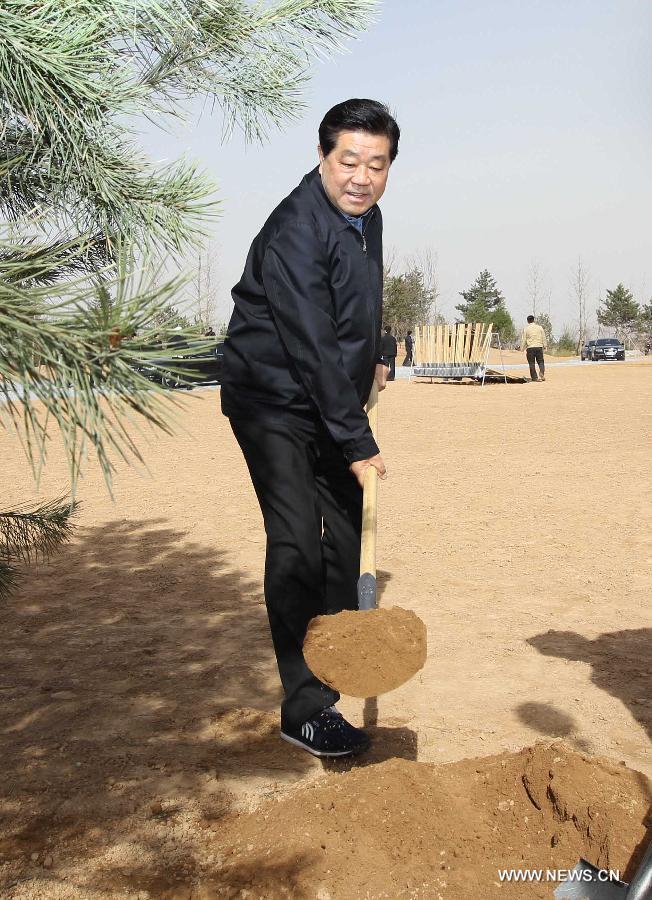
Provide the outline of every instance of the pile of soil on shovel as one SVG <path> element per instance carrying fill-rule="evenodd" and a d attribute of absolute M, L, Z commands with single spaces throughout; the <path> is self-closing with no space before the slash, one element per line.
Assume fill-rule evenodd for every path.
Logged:
<path fill-rule="evenodd" d="M 219 842 L 226 844 L 219 880 L 212 883 L 216 893 L 197 896 L 227 896 L 317 898 L 321 900 L 350 900 L 356 898 L 433 898 L 440 900 L 490 900 L 494 898 L 551 898 L 554 884 L 501 883 L 499 869 L 572 869 L 581 855 L 601 868 L 620 869 L 621 877 L 628 881 L 645 849 L 650 810 L 650 786 L 641 774 L 571 750 L 561 742 L 490 757 L 438 766 L 397 759 L 333 774 L 282 799 L 262 804 L 252 813 L 222 825 Z"/>
<path fill-rule="evenodd" d="M 377 696 L 395 689 L 415 675 L 425 664 L 427 653 L 427 635 L 425 623 L 413 612 L 397 607 L 361 611 L 344 611 L 337 614 L 317 617 L 310 622 L 303 648 L 305 659 L 310 669 L 319 679 L 343 694 L 360 698 Z"/>

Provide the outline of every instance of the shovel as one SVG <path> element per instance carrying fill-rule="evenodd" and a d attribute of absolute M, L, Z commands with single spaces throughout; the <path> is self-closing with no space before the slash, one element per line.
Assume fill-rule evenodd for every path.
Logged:
<path fill-rule="evenodd" d="M 376 551 L 377 511 L 377 499 L 378 477 L 377 471 L 373 466 L 369 466 L 364 475 L 360 569 L 360 575 L 357 586 L 358 604 L 359 610 L 371 610 L 377 608 Z M 378 405 L 378 386 L 374 381 L 366 409 L 370 428 L 375 439 L 377 437 Z"/>
<path fill-rule="evenodd" d="M 555 900 L 652 900 L 652 841 L 646 851 L 632 881 L 629 885 L 621 881 L 601 881 L 600 877 L 605 878 L 605 873 L 584 859 L 580 860 L 572 871 L 573 881 L 566 882 L 555 889 L 554 894 Z"/>
<path fill-rule="evenodd" d="M 309 625 L 303 649 L 307 665 L 320 680 L 342 694 L 362 698 L 372 698 L 395 689 L 415 675 L 425 664 L 427 653 L 427 635 L 425 625 L 414 612 L 397 607 L 377 609 L 376 553 L 377 495 L 378 472 L 370 465 L 364 475 L 360 567 L 360 575 L 357 586 L 358 610 L 344 610 L 336 614 L 316 617 Z M 374 381 L 367 406 L 367 413 L 372 433 L 376 438 L 378 390 Z"/>

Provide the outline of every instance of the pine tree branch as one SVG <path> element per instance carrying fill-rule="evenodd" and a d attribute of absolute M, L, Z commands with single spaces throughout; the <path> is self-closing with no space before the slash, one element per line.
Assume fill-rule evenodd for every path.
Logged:
<path fill-rule="evenodd" d="M 178 163 L 157 172 L 126 139 L 126 119 L 140 115 L 185 115 L 184 100 L 201 94 L 224 110 L 226 135 L 238 125 L 250 140 L 264 137 L 269 127 L 295 119 L 301 110 L 300 94 L 311 58 L 343 50 L 344 43 L 372 21 L 375 0 L 285 0 L 265 6 L 230 0 L 158 0 L 106 0 L 95 4 L 73 0 L 4 0 L 0 7 L 0 135 L 5 183 L 0 190 L 0 205 L 13 217 L 45 202 L 55 215 L 58 227 L 68 230 L 63 212 L 73 213 L 72 223 L 80 232 L 115 231 L 117 225 L 124 235 L 174 251 L 199 238 L 198 219 L 216 211 L 211 182 L 188 164 Z"/>
<path fill-rule="evenodd" d="M 43 464 L 52 423 L 59 429 L 69 462 L 73 492 L 86 447 L 93 447 L 109 485 L 115 456 L 131 461 L 141 459 L 133 432 L 137 420 L 171 431 L 171 397 L 138 370 L 146 347 L 155 347 L 162 335 L 156 319 L 183 288 L 183 279 L 172 279 L 160 287 L 119 271 L 111 283 L 111 264 L 120 264 L 121 246 L 135 246 L 146 258 L 152 251 L 179 254 L 184 247 L 200 244 L 205 220 L 217 211 L 211 181 L 183 160 L 158 169 L 143 156 L 127 123 L 148 114 L 156 121 L 188 115 L 188 99 L 201 95 L 224 110 L 226 132 L 240 126 L 248 138 L 261 138 L 271 126 L 296 118 L 310 60 L 337 51 L 371 21 L 376 0 L 284 0 L 250 3 L 239 0 L 4 0 L 0 5 L 0 211 L 10 223 L 10 238 L 0 249 L 0 418 L 17 430 L 36 474 Z M 97 279 L 104 278 L 113 303 L 99 303 L 101 315 L 88 313 L 101 288 Z"/>
<path fill-rule="evenodd" d="M 134 416 L 170 434 L 177 400 L 142 372 L 143 360 L 160 353 L 160 340 L 168 340 L 174 332 L 173 325 L 160 324 L 160 317 L 182 290 L 186 280 L 182 275 L 158 285 L 156 272 L 130 272 L 128 263 L 122 258 L 116 274 L 102 284 L 86 279 L 54 286 L 21 285 L 0 276 L 0 402 L 0 420 L 17 431 L 37 479 L 44 462 L 52 423 L 56 425 L 62 437 L 68 460 L 73 494 L 86 448 L 91 447 L 95 452 L 109 488 L 116 458 L 143 463 L 135 438 Z M 98 292 L 109 291 L 113 300 L 108 310 L 97 304 Z M 53 290 L 58 296 L 56 305 L 50 302 Z M 186 352 L 201 351 L 201 344 Z M 47 282 L 47 271 L 42 271 L 42 280 Z M 197 342 L 195 333 L 186 337 Z"/>
<path fill-rule="evenodd" d="M 0 601 L 4 600 L 9 596 L 16 585 L 18 579 L 19 573 L 17 568 L 0 560 Z"/>
<path fill-rule="evenodd" d="M 101 237 L 79 237 L 68 241 L 63 236 L 56 236 L 47 243 L 34 237 L 16 241 L 10 244 L 0 244 L 0 275 L 9 283 L 24 283 L 42 286 L 56 284 L 64 278 L 79 276 L 90 270 L 97 273 L 105 269 L 108 263 L 108 252 L 106 240 Z"/>
<path fill-rule="evenodd" d="M 38 558 L 47 558 L 71 538 L 74 527 L 71 519 L 79 511 L 79 503 L 67 500 L 64 496 L 44 503 L 27 503 L 8 511 L 0 511 L 0 559 L 7 565 L 12 565 L 17 562 L 28 563 Z"/>

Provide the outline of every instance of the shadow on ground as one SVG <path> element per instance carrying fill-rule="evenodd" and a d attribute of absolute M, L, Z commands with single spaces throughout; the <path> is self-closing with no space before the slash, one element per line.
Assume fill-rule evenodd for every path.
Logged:
<path fill-rule="evenodd" d="M 0 757 L 4 774 L 0 786 L 0 893 L 36 883 L 45 896 L 56 894 L 62 879 L 83 898 L 96 887 L 111 896 L 144 889 L 157 898 L 187 897 L 191 882 L 220 864 L 205 854 L 218 847 L 222 820 L 246 802 L 248 791 L 263 797 L 282 793 L 308 774 L 322 772 L 319 762 L 278 739 L 278 711 L 281 695 L 260 583 L 229 566 L 228 555 L 194 542 L 160 518 L 141 522 L 118 520 L 93 528 L 79 528 L 75 541 L 49 564 L 26 574 L 19 593 L 0 610 L 0 701 Z M 402 728 L 380 728 L 373 724 L 374 749 L 367 757 L 346 765 L 366 764 L 395 756 L 416 759 L 416 736 Z M 291 883 L 297 860 L 277 875 L 280 883 Z"/>
<path fill-rule="evenodd" d="M 599 688 L 622 702 L 652 739 L 652 629 L 632 629 L 602 634 L 592 640 L 574 632 L 552 630 L 528 639 L 528 643 L 544 655 L 591 664 L 591 680 Z M 530 702 L 521 704 L 516 711 L 523 722 L 545 735 L 563 738 L 580 750 L 591 752 L 590 744 L 578 736 L 578 727 L 573 717 L 557 709 L 551 704 Z M 626 882 L 630 882 L 652 837 L 652 806 L 642 822 L 650 831 L 635 850 L 622 877 Z M 649 782 L 641 773 L 636 773 L 644 792 L 651 800 Z"/>
<path fill-rule="evenodd" d="M 575 748 L 586 752 L 591 752 L 591 746 L 589 742 L 578 736 L 579 726 L 575 719 L 566 713 L 556 708 L 553 704 L 537 702 L 525 702 L 516 707 L 516 712 L 522 722 L 547 737 L 562 738 Z"/>
<path fill-rule="evenodd" d="M 592 640 L 573 632 L 552 630 L 528 639 L 528 643 L 544 655 L 588 663 L 592 666 L 591 679 L 596 686 L 622 702 L 652 739 L 652 629 L 632 629 L 602 634 Z"/>
<path fill-rule="evenodd" d="M 109 831 L 133 831 L 135 819 L 177 815 L 176 808 L 187 799 L 209 823 L 232 809 L 233 794 L 224 784 L 260 781 L 292 783 L 316 764 L 307 754 L 290 753 L 277 736 L 280 690 L 260 585 L 229 566 L 226 555 L 188 540 L 187 535 L 166 526 L 164 519 L 144 522 L 117 520 L 99 527 L 78 529 L 76 541 L 47 565 L 25 575 L 20 592 L 0 610 L 1 699 L 0 742 L 3 776 L 0 791 L 0 856 L 7 860 L 43 853 L 77 839 L 98 850 Z"/>

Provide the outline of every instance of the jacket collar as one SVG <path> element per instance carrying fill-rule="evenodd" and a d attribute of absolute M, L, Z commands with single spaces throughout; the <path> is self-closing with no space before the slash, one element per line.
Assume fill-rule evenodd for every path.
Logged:
<path fill-rule="evenodd" d="M 336 231 L 341 231 L 355 227 L 344 218 L 341 212 L 329 199 L 324 189 L 319 172 L 319 168 L 317 165 L 313 170 L 305 175 L 303 181 L 309 188 L 318 201 L 320 206 L 329 210 L 332 215 L 334 227 Z M 378 207 L 375 203 L 366 214 L 368 221 L 373 218 Z"/>

